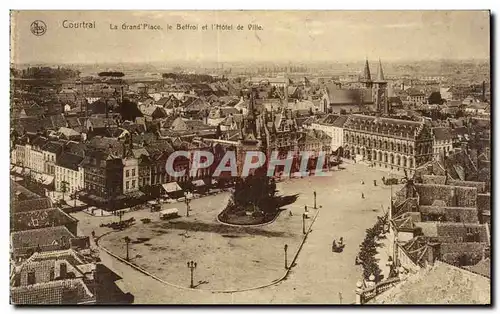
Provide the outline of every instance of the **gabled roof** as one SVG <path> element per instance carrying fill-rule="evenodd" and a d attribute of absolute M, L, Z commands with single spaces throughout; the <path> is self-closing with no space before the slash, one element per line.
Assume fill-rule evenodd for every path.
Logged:
<path fill-rule="evenodd" d="M 81 278 L 69 279 L 52 281 L 33 285 L 26 287 L 11 287 L 11 302 L 14 304 L 34 305 L 39 304 L 45 305 L 50 304 L 54 304 L 95 302 L 96 298 Z M 68 298 L 68 294 L 72 296 L 69 300 Z"/>
<path fill-rule="evenodd" d="M 76 155 L 69 153 L 64 153 L 58 158 L 57 163 L 57 165 L 62 167 L 65 168 L 70 169 L 74 171 L 78 171 L 78 168 L 81 162 L 83 161 L 84 157 L 82 156 Z"/>
<path fill-rule="evenodd" d="M 52 141 L 50 142 L 49 142 L 42 147 L 42 150 L 52 153 L 56 154 L 57 155 L 61 153 L 63 149 L 63 145 L 61 143 Z"/>
<path fill-rule="evenodd" d="M 24 212 L 36 210 L 46 209 L 52 207 L 52 203 L 50 199 L 46 197 L 38 197 L 40 198 L 28 199 L 30 200 L 17 201 L 13 201 L 11 207 L 13 213 Z"/>
<path fill-rule="evenodd" d="M 46 248 L 52 248 L 48 250 L 54 250 L 55 247 L 69 247 L 69 239 L 76 237 L 64 226 L 57 226 L 55 227 L 51 227 L 13 232 L 11 234 L 11 243 L 12 247 L 16 253 L 27 250 L 27 249 L 40 247 L 42 251 L 46 251 Z"/>
<path fill-rule="evenodd" d="M 437 127 L 432 129 L 433 131 L 434 136 L 435 140 L 439 141 L 450 140 L 453 138 L 453 131 L 451 128 L 447 127 Z"/>
<path fill-rule="evenodd" d="M 400 284 L 384 293 L 380 294 L 369 302 L 376 304 L 491 304 L 490 295 L 491 283 L 489 279 L 484 277 L 439 261 L 436 261 L 434 266 L 428 269 L 420 271 L 418 274 L 411 276 Z"/>

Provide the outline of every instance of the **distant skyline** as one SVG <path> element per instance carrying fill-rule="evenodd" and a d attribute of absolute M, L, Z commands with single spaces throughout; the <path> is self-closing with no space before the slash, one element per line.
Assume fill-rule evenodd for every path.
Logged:
<path fill-rule="evenodd" d="M 393 62 L 411 60 L 486 60 L 490 58 L 490 24 L 488 11 L 15 11 L 11 14 L 11 63 L 39 63 L 63 64 L 72 63 L 157 63 L 188 62 L 192 63 L 233 62 L 358 62 L 363 60 Z M 205 24 L 241 24 L 246 28 L 242 31 L 165 30 L 168 23 L 175 28 L 177 23 L 201 26 Z M 144 23 L 161 26 L 164 30 L 110 30 L 110 23 L 120 27 L 125 22 L 130 25 Z M 64 20 L 75 21 L 95 22 L 96 29 L 67 29 L 62 26 Z M 47 32 L 41 36 L 32 35 L 29 25 L 36 20 L 43 20 L 47 26 Z M 247 30 L 248 23 L 262 25 L 263 30 Z"/>

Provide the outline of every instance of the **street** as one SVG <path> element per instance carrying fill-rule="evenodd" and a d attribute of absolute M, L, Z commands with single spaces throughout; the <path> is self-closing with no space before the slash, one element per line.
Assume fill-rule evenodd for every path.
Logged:
<path fill-rule="evenodd" d="M 361 266 L 355 266 L 354 261 L 365 234 L 365 230 L 374 224 L 377 216 L 383 215 L 389 206 L 390 188 L 379 181 L 383 175 L 387 177 L 387 173 L 359 164 L 344 164 L 344 170 L 334 171 L 330 177 L 315 177 L 288 180 L 278 184 L 278 190 L 285 195 L 300 193 L 297 202 L 288 206 L 294 214 L 294 228 L 300 231 L 300 218 L 304 205 L 313 206 L 314 200 L 313 192 L 317 191 L 317 205 L 322 207 L 308 237 L 288 278 L 280 283 L 266 288 L 236 293 L 213 293 L 209 291 L 195 291 L 175 288 L 163 284 L 102 253 L 103 263 L 123 277 L 120 284 L 125 292 L 134 294 L 136 303 L 177 303 L 200 304 L 229 303 L 258 303 L 262 304 L 301 303 L 319 304 L 330 303 L 353 303 L 355 299 L 355 286 L 362 273 Z M 252 235 L 231 239 L 227 242 L 216 242 L 222 249 L 208 255 L 214 266 L 210 272 L 201 268 L 209 263 L 199 254 L 198 267 L 195 271 L 195 278 L 208 281 L 199 289 L 232 289 L 245 288 L 270 282 L 279 277 L 284 270 L 282 258 L 283 242 L 280 237 Z M 189 270 L 185 263 L 202 248 L 190 247 L 180 253 L 178 274 L 160 271 L 157 275 L 164 280 L 189 287 Z M 94 229 L 98 235 L 106 231 L 98 227 L 101 222 L 117 221 L 118 217 L 93 217 L 84 213 L 74 214 L 80 221 L 80 230 L 85 234 L 89 234 Z M 182 220 L 190 219 L 194 223 L 196 219 L 213 214 L 212 223 L 216 225 L 215 218 L 216 214 L 209 211 L 202 213 L 198 204 L 204 203 L 208 208 L 212 203 L 202 198 L 192 202 L 193 213 L 189 218 L 183 217 Z M 288 211 L 283 211 L 275 223 L 260 228 L 264 231 L 277 231 L 287 227 Z M 144 229 L 145 225 L 140 222 L 141 217 L 154 215 L 148 212 L 143 211 L 126 214 L 123 218 L 136 217 L 135 229 Z M 331 246 L 332 240 L 343 236 L 346 246 L 342 253 L 332 253 Z M 257 266 L 245 267 L 253 263 L 237 261 L 259 253 L 263 260 Z M 242 254 L 227 255 L 231 250 L 230 241 L 237 241 L 235 246 Z M 225 272 L 217 268 L 218 263 L 226 266 L 233 264 L 232 272 Z M 215 243 L 213 238 L 223 238 L 220 233 L 214 231 L 208 243 Z M 292 256 L 299 241 L 290 243 L 289 255 Z M 119 248 L 118 244 L 114 249 L 122 251 L 114 253 L 124 257 L 124 242 Z M 151 261 L 159 258 L 163 252 L 151 252 Z M 185 204 L 171 204 L 178 207 L 181 215 L 185 209 Z M 299 236 L 291 232 L 286 236 L 289 240 Z M 154 268 L 162 268 L 157 265 L 150 265 L 149 270 L 154 273 Z M 164 251 L 172 256 L 179 251 Z M 179 230 L 169 235 L 178 237 Z M 190 237 L 198 238 L 192 232 L 188 232 Z M 373 180 L 377 180 L 377 186 L 373 186 Z M 187 238 L 185 243 L 189 242 L 192 238 Z M 135 250 L 132 256 L 139 254 Z M 232 278 L 229 282 L 225 277 Z"/>

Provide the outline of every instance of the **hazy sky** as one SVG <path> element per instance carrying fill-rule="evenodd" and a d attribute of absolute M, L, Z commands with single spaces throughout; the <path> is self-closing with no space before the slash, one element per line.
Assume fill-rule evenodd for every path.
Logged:
<path fill-rule="evenodd" d="M 244 11 L 23 11 L 11 13 L 12 59 L 15 63 L 43 62 L 52 63 L 146 62 L 191 61 L 219 61 L 223 62 L 244 61 L 359 61 L 368 58 L 390 61 L 408 60 L 489 58 L 489 13 L 485 11 Z M 135 30 L 110 30 L 110 23 L 115 24 L 120 28 L 123 23 L 131 24 L 145 23 L 161 25 L 162 31 Z M 213 23 L 244 25 L 245 31 L 202 31 L 201 26 L 208 23 L 209 29 Z M 64 20 L 96 22 L 96 29 L 65 29 L 62 25 Z M 31 34 L 30 25 L 35 20 L 43 20 L 47 26 L 47 31 L 42 37 Z M 177 23 L 199 25 L 198 31 L 175 31 Z M 247 28 L 247 24 L 260 24 L 264 30 L 250 32 Z M 167 24 L 173 25 L 174 30 L 167 30 Z"/>

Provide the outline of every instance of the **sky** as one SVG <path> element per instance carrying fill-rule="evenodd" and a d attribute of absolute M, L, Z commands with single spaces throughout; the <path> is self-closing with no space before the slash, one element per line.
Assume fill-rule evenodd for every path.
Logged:
<path fill-rule="evenodd" d="M 303 62 L 330 61 L 349 62 L 380 58 L 387 61 L 451 59 L 489 59 L 490 47 L 490 24 L 488 11 L 12 11 L 11 16 L 11 62 L 16 63 L 57 63 L 174 62 L 236 62 L 240 61 Z M 63 27 L 63 20 L 78 22 L 95 22 L 96 29 L 69 29 Z M 121 30 L 123 22 L 129 25 L 144 23 L 161 26 L 162 30 Z M 40 37 L 31 33 L 30 26 L 34 20 L 42 20 L 47 26 L 46 33 Z M 233 31 L 212 31 L 210 26 L 215 23 L 233 25 Z M 176 30 L 177 23 L 198 25 L 198 30 Z M 263 30 L 248 30 L 248 24 L 259 24 Z M 116 25 L 119 30 L 110 30 L 110 24 Z M 235 30 L 238 24 L 243 26 L 244 30 Z M 210 27 L 205 32 L 201 28 L 206 24 Z M 173 26 L 173 30 L 166 29 L 169 24 Z"/>

